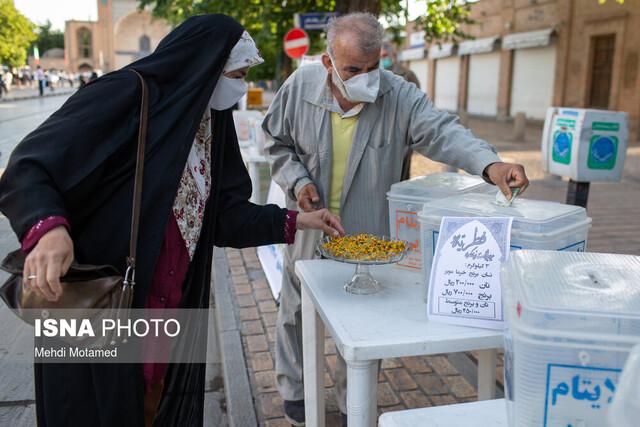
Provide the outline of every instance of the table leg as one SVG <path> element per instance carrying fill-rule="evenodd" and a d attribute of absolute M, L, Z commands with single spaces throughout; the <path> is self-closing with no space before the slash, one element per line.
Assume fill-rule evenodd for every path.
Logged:
<path fill-rule="evenodd" d="M 377 405 L 377 385 L 378 365 L 376 360 L 370 360 L 366 361 L 347 361 L 347 395 L 348 427 L 371 427 L 376 425 Z"/>
<path fill-rule="evenodd" d="M 303 363 L 304 369 L 303 374 L 304 382 L 305 410 L 306 426 L 311 427 L 323 427 L 325 423 L 324 366 L 324 325 L 321 318 L 317 313 L 314 305 L 303 285 L 301 289 L 302 318 L 303 332 Z"/>
<path fill-rule="evenodd" d="M 478 400 L 486 400 L 495 398 L 496 369 L 497 361 L 497 353 L 496 349 L 485 350 L 479 351 L 478 368 Z"/>

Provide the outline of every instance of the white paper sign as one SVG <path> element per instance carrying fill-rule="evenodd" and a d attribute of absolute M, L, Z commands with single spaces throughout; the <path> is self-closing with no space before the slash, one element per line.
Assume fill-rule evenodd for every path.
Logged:
<path fill-rule="evenodd" d="M 274 299 L 278 300 L 282 285 L 283 269 L 284 252 L 286 244 L 273 244 L 264 246 L 257 247 L 257 255 L 264 271 Z M 280 187 L 273 181 L 271 181 L 267 199 L 267 204 L 275 204 L 283 208 L 286 207 L 286 196 Z"/>
<path fill-rule="evenodd" d="M 500 263 L 506 261 L 509 253 L 512 218 L 494 218 L 444 217 L 442 221 L 430 276 L 428 295 L 428 318 L 447 323 L 496 329 L 503 329 L 502 297 L 500 279 Z"/>

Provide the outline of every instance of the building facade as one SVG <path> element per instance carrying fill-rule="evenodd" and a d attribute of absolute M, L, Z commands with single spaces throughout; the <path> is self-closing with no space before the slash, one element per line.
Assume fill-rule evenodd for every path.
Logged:
<path fill-rule="evenodd" d="M 599 4 L 598 0 L 480 0 L 472 6 L 472 17 L 477 23 L 464 29 L 476 39 L 462 42 L 458 45 L 425 46 L 423 36 L 409 24 L 406 46 L 399 57 L 428 84 L 424 87 L 439 108 L 447 110 L 504 119 L 523 112 L 529 119 L 543 120 L 547 108 L 551 106 L 604 109 L 629 112 L 631 141 L 638 141 L 640 122 L 640 39 L 633 28 L 640 28 L 640 0 L 626 0 L 622 5 L 614 0 Z"/>
<path fill-rule="evenodd" d="M 171 27 L 164 21 L 152 17 L 149 10 L 138 11 L 136 0 L 96 0 L 98 5 L 98 21 L 67 21 L 65 27 L 65 56 L 68 70 L 73 72 L 93 70 L 100 70 L 107 72 L 120 68 L 152 52 L 163 37 L 170 31 Z"/>

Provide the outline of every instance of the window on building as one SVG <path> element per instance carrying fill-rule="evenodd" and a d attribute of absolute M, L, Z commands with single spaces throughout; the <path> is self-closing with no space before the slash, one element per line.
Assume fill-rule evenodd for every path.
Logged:
<path fill-rule="evenodd" d="M 603 109 L 608 109 L 611 89 L 613 66 L 613 62 L 615 50 L 615 34 L 596 36 L 592 38 L 591 73 L 591 80 L 589 90 L 589 96 L 588 107 Z"/>
<path fill-rule="evenodd" d="M 144 52 L 150 52 L 151 50 L 151 44 L 150 39 L 148 36 L 144 35 L 139 39 L 139 51 Z"/>
<path fill-rule="evenodd" d="M 79 54 L 80 58 L 92 58 L 92 36 L 91 32 L 88 28 L 84 27 L 77 30 L 77 35 Z"/>

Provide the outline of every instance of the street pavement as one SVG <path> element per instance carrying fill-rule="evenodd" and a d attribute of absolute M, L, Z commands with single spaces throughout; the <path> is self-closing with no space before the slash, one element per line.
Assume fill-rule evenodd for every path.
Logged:
<path fill-rule="evenodd" d="M 33 385 L 33 367 L 31 363 L 10 361 L 4 360 L 18 337 L 8 333 L 7 327 L 13 319 L 13 314 L 0 302 L 0 323 L 3 329 L 0 335 L 0 426 L 35 426 L 35 397 Z M 21 140 L 64 103 L 69 95 L 28 99 L 12 102 L 0 102 L 0 174 L 4 171 L 11 152 L 17 144 Z M 5 216 L 0 214 L 0 257 L 4 258 L 9 251 L 18 248 L 18 242 Z M 0 284 L 9 276 L 5 272 L 0 271 Z"/>

